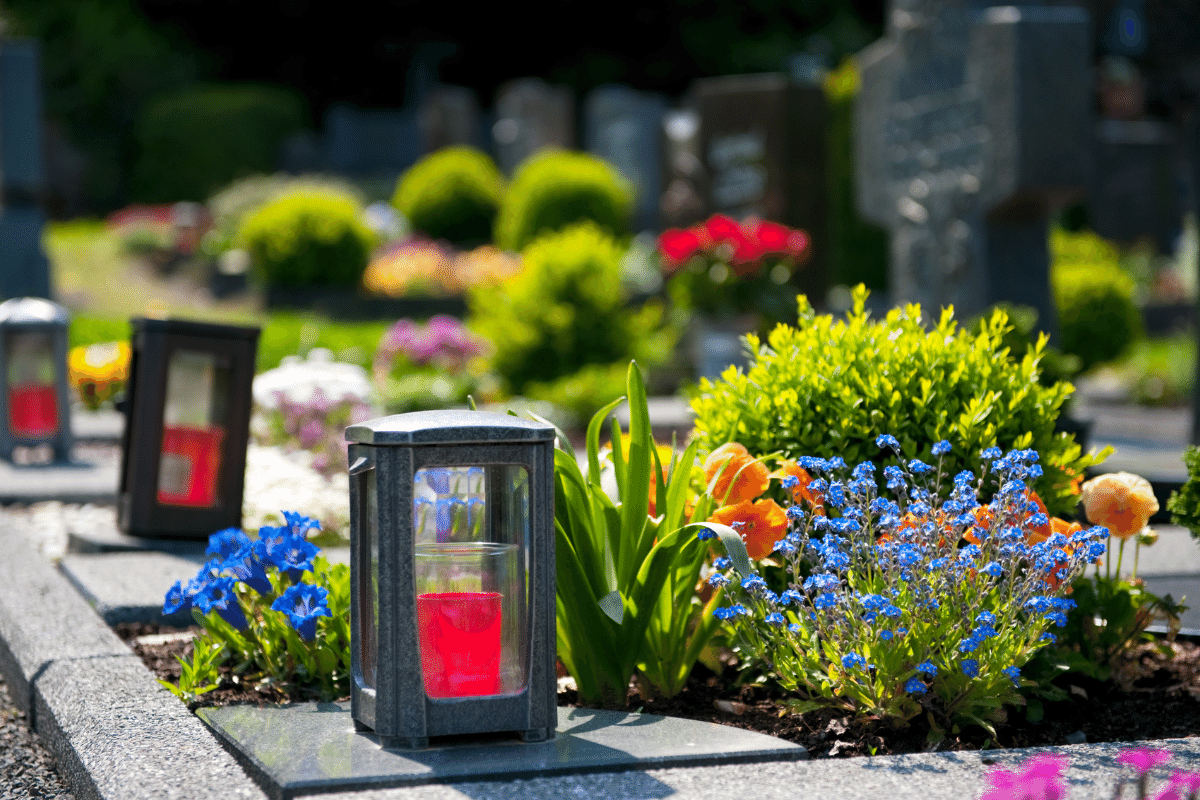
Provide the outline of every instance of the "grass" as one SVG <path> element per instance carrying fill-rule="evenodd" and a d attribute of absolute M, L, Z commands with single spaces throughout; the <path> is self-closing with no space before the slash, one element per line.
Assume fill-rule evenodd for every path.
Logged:
<path fill-rule="evenodd" d="M 275 368 L 287 355 L 305 355 L 316 346 L 330 349 L 335 360 L 359 364 L 369 369 L 372 356 L 389 322 L 338 322 L 310 313 L 264 311 L 254 293 L 232 301 L 214 301 L 199 284 L 198 275 L 183 273 L 165 278 L 155 275 L 151 268 L 124 253 L 120 238 L 100 221 L 84 221 L 47 224 L 43 244 L 52 265 L 53 282 L 61 302 L 71 310 L 70 347 L 130 338 L 130 317 L 154 314 L 221 323 L 258 325 L 262 330 L 258 346 L 256 373 Z"/>
<path fill-rule="evenodd" d="M 1097 369 L 1091 374 L 1113 376 L 1128 392 L 1131 400 L 1139 404 L 1155 406 L 1181 406 L 1191 401 L 1195 379 L 1197 344 L 1195 334 L 1179 334 L 1168 337 L 1140 339 L 1120 360 Z"/>

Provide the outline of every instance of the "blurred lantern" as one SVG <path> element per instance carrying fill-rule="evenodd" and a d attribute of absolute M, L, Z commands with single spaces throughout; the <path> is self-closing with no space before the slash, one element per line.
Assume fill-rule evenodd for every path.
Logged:
<path fill-rule="evenodd" d="M 0 400 L 0 457 L 12 462 L 14 447 L 50 445 L 55 462 L 69 462 L 72 439 L 70 428 L 70 407 L 68 399 L 67 354 L 68 312 L 61 306 L 40 298 L 16 298 L 0 303 L 0 371 L 4 384 Z"/>
<path fill-rule="evenodd" d="M 118 512 L 118 526 L 127 533 L 153 537 L 206 539 L 210 531 L 241 526 L 243 488 L 251 406 L 251 390 L 259 329 L 176 320 L 134 318 L 132 322 L 132 356 L 124 406 L 128 416 L 124 436 Z"/>
<path fill-rule="evenodd" d="M 553 481 L 553 427 L 514 417 L 479 412 L 431 411 L 390 416 L 349 427 L 352 599 L 352 715 L 359 730 L 374 730 L 384 747 L 423 748 L 433 736 L 514 731 L 528 742 L 549 739 L 557 726 Z"/>

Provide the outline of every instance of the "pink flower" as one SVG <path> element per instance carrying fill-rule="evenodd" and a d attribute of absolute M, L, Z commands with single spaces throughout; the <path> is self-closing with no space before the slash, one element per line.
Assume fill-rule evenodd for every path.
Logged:
<path fill-rule="evenodd" d="M 1200 792 L 1200 773 L 1175 771 L 1161 791 L 1153 800 L 1195 800 Z"/>
<path fill-rule="evenodd" d="M 982 795 L 981 800 L 1063 800 L 1066 796 L 1066 786 L 1062 776 L 1070 761 L 1065 756 L 1041 755 L 1031 758 L 1019 773 L 997 768 L 988 773 L 988 778 L 990 783 L 989 790 Z"/>
<path fill-rule="evenodd" d="M 1139 777 L 1144 775 L 1152 769 L 1171 760 L 1172 756 L 1170 750 L 1149 748 L 1133 748 L 1119 753 L 1116 760 L 1120 763 L 1132 767 Z"/>

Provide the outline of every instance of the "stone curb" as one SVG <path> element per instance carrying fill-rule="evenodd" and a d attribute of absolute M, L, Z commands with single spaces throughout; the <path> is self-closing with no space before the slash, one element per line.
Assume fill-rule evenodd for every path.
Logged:
<path fill-rule="evenodd" d="M 79 800 L 142 800 L 146 798 L 266 798 L 204 724 L 156 682 L 148 670 L 110 630 L 62 575 L 23 541 L 0 531 L 5 558 L 0 559 L 0 668 L 15 698 L 55 757 L 61 771 Z M 979 796 L 992 765 L 1012 768 L 1034 753 L 1058 753 L 1070 757 L 1068 800 L 1109 800 L 1120 774 L 1114 755 L 1136 743 L 1099 743 L 1047 749 L 926 754 L 796 762 L 778 762 L 539 777 L 530 779 L 433 785 L 321 795 L 322 800 L 507 800 L 572 797 L 701 799 L 752 792 L 756 800 L 891 798 L 900 800 L 962 800 Z M 1200 737 L 1144 743 L 1174 752 L 1173 763 L 1154 772 L 1151 787 L 1159 787 L 1173 769 L 1200 770 Z"/>
<path fill-rule="evenodd" d="M 266 798 L 263 793 L 202 723 L 162 686 L 51 563 L 14 535 L 0 531 L 5 558 L 0 559 L 0 670 L 12 692 L 14 703 L 27 714 L 31 726 L 53 753 L 59 768 L 78 800 L 141 800 L 145 798 Z"/>

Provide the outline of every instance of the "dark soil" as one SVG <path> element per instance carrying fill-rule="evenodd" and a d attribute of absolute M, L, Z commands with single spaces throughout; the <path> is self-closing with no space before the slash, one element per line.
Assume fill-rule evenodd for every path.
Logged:
<path fill-rule="evenodd" d="M 981 729 L 970 729 L 942 740 L 936 750 L 969 750 L 1060 745 L 1079 742 L 1134 741 L 1200 736 L 1200 645 L 1179 639 L 1162 650 L 1164 643 L 1145 643 L 1128 652 L 1114 666 L 1112 679 L 1102 682 L 1072 673 L 1056 681 L 1069 693 L 1069 700 L 1045 704 L 1043 719 L 1030 724 L 1021 708 L 1011 709 L 1007 722 L 998 725 L 996 738 Z M 814 758 L 896 754 L 928 751 L 928 725 L 921 716 L 902 729 L 872 720 L 859 720 L 841 711 L 821 710 L 798 714 L 786 713 L 783 694 L 761 684 L 737 686 L 737 673 L 731 668 L 718 675 L 698 665 L 684 691 L 672 699 L 645 699 L 632 687 L 626 709 L 706 721 L 757 731 L 804 745 Z M 175 642 L 159 645 L 137 645 L 136 637 L 161 631 L 155 626 L 121 624 L 115 628 L 158 678 L 177 682 L 181 671 L 175 655 L 190 655 L 190 642 Z M 318 699 L 300 692 L 289 696 L 275 689 L 262 691 L 239 681 L 227 669 L 220 688 L 201 697 L 193 706 L 260 705 Z M 559 706 L 577 706 L 576 692 L 568 690 L 558 694 Z"/>

